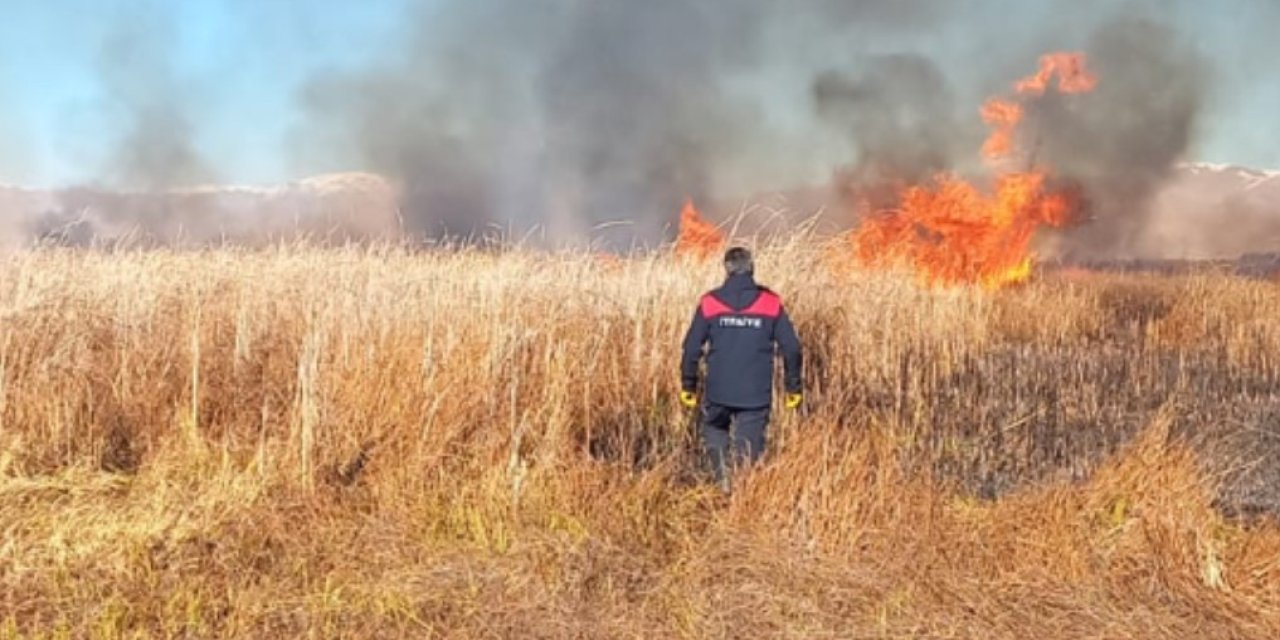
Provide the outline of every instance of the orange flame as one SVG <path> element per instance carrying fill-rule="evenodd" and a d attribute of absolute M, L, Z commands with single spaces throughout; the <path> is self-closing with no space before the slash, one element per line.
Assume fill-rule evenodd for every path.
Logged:
<path fill-rule="evenodd" d="M 1083 54 L 1071 52 L 1057 52 L 1044 55 L 1039 59 L 1040 67 L 1038 73 L 1018 81 L 1015 85 L 1016 92 L 1021 95 L 1041 95 L 1046 91 L 1054 77 L 1058 77 L 1058 90 L 1063 93 L 1088 93 L 1096 87 L 1097 77 L 1087 70 Z"/>
<path fill-rule="evenodd" d="M 1024 171 L 997 170 L 988 191 L 951 174 L 938 175 L 931 184 L 905 187 L 898 195 L 898 208 L 876 213 L 864 221 L 852 236 L 858 262 L 875 267 L 904 264 L 911 266 L 929 286 L 975 283 L 991 289 L 1028 280 L 1035 260 L 1030 246 L 1037 230 L 1044 226 L 1059 227 L 1070 223 L 1078 204 L 1070 194 L 1047 187 L 1047 168 L 1030 166 Z M 981 151 L 991 163 L 1009 158 L 1017 149 L 1017 133 L 1025 112 L 1022 99 L 1045 94 L 1057 78 L 1057 92 L 1068 94 L 1093 90 L 1097 79 L 1087 71 L 1082 53 L 1054 53 L 1041 57 L 1039 73 L 1015 82 L 1016 98 L 992 98 L 982 106 L 981 117 L 992 129 Z"/>
<path fill-rule="evenodd" d="M 692 200 L 688 200 L 683 207 L 680 218 L 679 232 L 675 245 L 675 251 L 677 255 L 693 257 L 699 259 L 708 259 L 722 250 L 725 244 L 725 239 L 721 231 L 714 225 L 703 218 L 695 206 Z"/>
<path fill-rule="evenodd" d="M 981 111 L 982 119 L 993 128 L 983 146 L 983 155 L 988 158 L 995 158 L 1007 155 L 1012 151 L 1015 131 L 1023 116 L 1021 104 L 997 99 L 990 99 L 984 104 Z"/>

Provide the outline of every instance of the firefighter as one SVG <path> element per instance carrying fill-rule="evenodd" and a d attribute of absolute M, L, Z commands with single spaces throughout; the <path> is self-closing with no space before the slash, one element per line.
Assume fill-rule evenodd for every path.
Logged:
<path fill-rule="evenodd" d="M 699 364 L 706 344 L 707 372 L 701 400 L 700 431 L 716 482 L 727 491 L 729 467 L 748 461 L 755 462 L 763 455 L 772 404 L 775 349 L 781 351 L 784 363 L 785 405 L 788 409 L 798 408 L 802 401 L 802 353 L 800 341 L 779 296 L 754 281 L 752 255 L 746 248 L 736 247 L 728 250 L 723 258 L 728 278 L 721 287 L 702 296 L 683 342 L 681 404 L 691 409 L 698 407 Z"/>

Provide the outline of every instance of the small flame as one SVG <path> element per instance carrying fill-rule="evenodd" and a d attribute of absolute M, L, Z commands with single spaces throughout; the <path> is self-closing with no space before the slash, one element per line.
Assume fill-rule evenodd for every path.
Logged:
<path fill-rule="evenodd" d="M 1033 262 L 1029 256 L 1019 264 L 1004 271 L 984 277 L 982 284 L 986 289 L 995 289 L 1027 282 L 1031 278 Z"/>
<path fill-rule="evenodd" d="M 1038 73 L 1018 81 L 1015 85 L 1016 92 L 1021 95 L 1043 95 L 1054 77 L 1058 77 L 1058 91 L 1065 94 L 1086 93 L 1096 89 L 1097 77 L 1087 70 L 1083 54 L 1072 52 L 1056 52 L 1041 56 Z"/>
<path fill-rule="evenodd" d="M 1079 204 L 1071 194 L 1047 186 L 1048 168 L 1029 165 L 1022 172 L 1003 169 L 1017 150 L 1018 130 L 1025 112 L 1023 99 L 1044 94 L 1057 78 L 1057 91 L 1068 94 L 1093 90 L 1097 79 L 1086 70 L 1084 56 L 1077 53 L 1055 53 L 1042 56 L 1038 73 L 1015 83 L 1015 98 L 992 98 L 982 106 L 981 117 L 992 129 L 981 150 L 996 172 L 986 190 L 950 173 L 936 176 L 931 184 L 907 186 L 899 191 L 897 208 L 876 213 L 863 221 L 852 237 L 857 261 L 869 266 L 910 265 L 930 286 L 975 283 L 992 290 L 1029 280 L 1035 260 L 1030 245 L 1038 228 L 1069 225 Z"/>
<path fill-rule="evenodd" d="M 679 232 L 675 245 L 675 254 L 701 259 L 707 259 L 714 256 L 722 250 L 725 244 L 725 239 L 722 233 L 715 225 L 704 219 L 691 199 L 686 201 L 681 213 L 680 219 Z"/>
<path fill-rule="evenodd" d="M 1021 105 L 1017 103 L 999 99 L 991 99 L 984 104 L 981 111 L 982 119 L 993 129 L 983 147 L 983 155 L 988 158 L 996 158 L 1006 156 L 1012 151 L 1015 131 L 1018 124 L 1021 120 L 1023 114 Z"/>

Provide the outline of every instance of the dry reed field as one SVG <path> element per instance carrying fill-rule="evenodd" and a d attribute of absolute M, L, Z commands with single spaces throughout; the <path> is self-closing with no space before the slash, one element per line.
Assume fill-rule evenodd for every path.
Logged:
<path fill-rule="evenodd" d="M 741 477 L 730 497 L 700 480 L 689 415 L 677 403 L 679 341 L 699 293 L 719 283 L 720 265 L 679 260 L 664 252 L 622 259 L 516 250 L 317 249 L 105 252 L 46 249 L 0 257 L 0 638 L 244 637 L 249 638 L 1280 638 L 1280 480 L 1280 285 L 1225 276 L 1047 275 L 1002 291 L 919 289 L 909 278 L 831 268 L 830 254 L 801 237 L 762 248 L 757 276 L 784 296 L 806 350 L 806 406 L 796 414 L 777 409 L 767 462 Z"/>

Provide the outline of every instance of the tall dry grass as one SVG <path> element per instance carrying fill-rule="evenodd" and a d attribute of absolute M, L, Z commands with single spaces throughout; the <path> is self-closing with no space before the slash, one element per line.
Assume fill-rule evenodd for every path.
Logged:
<path fill-rule="evenodd" d="M 689 419 L 674 400 L 679 339 L 698 293 L 718 281 L 717 266 L 681 263 L 661 254 L 622 260 L 518 251 L 461 250 L 419 254 L 393 248 L 200 253 L 39 251 L 2 258 L 0 287 L 0 637 L 690 637 L 1276 637 L 1280 632 L 1280 529 L 1262 515 L 1276 508 L 1272 464 L 1280 402 L 1280 288 L 1220 276 L 1048 278 L 1013 292 L 923 291 L 901 278 L 829 269 L 824 254 L 799 239 L 763 250 L 759 277 L 784 294 L 807 349 L 807 406 L 800 414 L 777 412 L 769 459 L 725 497 L 697 480 Z"/>

